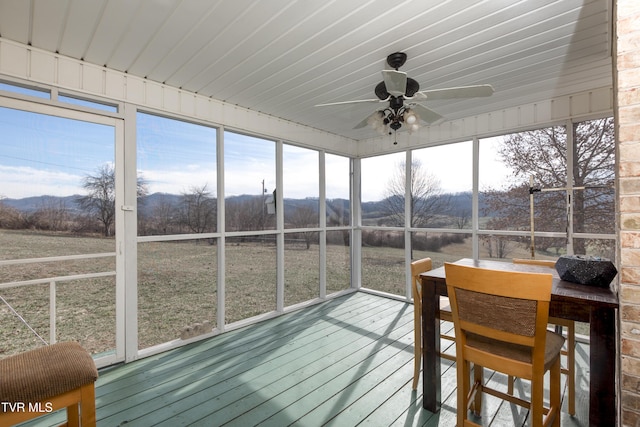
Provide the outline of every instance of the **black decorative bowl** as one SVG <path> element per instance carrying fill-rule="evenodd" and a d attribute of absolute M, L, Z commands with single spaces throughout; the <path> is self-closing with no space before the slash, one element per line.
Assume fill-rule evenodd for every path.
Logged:
<path fill-rule="evenodd" d="M 560 256 L 556 263 L 555 267 L 561 279 L 567 281 L 591 286 L 604 287 L 608 287 L 611 282 L 617 274 L 617 270 L 611 261 L 605 258 L 581 255 L 574 255 L 572 256 Z"/>

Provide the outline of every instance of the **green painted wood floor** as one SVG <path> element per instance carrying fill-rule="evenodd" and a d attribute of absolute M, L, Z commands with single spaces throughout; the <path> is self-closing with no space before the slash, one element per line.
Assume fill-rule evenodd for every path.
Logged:
<path fill-rule="evenodd" d="M 278 426 L 362 425 L 381 426 L 394 425 L 455 426 L 455 366 L 443 359 L 442 372 L 443 408 L 437 415 L 421 409 L 421 383 L 416 393 L 411 390 L 413 371 L 413 306 L 402 302 L 358 292 L 264 322 L 118 367 L 102 370 L 96 384 L 97 426 Z M 580 344 L 577 349 L 577 415 L 573 418 L 563 411 L 562 426 L 588 426 L 588 378 L 587 374 L 588 346 Z M 488 396 L 484 405 L 482 425 L 509 426 L 526 424 L 526 411 Z M 50 426 L 64 422 L 62 414 L 52 414 L 24 425 Z M 493 383 L 500 382 L 506 387 L 506 376 L 486 373 Z"/>

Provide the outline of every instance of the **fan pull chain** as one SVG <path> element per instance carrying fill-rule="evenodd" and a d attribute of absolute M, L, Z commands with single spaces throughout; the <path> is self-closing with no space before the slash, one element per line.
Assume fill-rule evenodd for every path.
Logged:
<path fill-rule="evenodd" d="M 46 345 L 50 344 L 42 338 L 26 321 L 6 300 L 0 295 L 0 298 L 9 308 L 28 328 L 30 330 Z"/>

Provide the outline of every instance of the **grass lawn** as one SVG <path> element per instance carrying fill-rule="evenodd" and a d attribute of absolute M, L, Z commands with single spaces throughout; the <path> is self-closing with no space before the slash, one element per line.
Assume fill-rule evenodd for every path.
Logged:
<path fill-rule="evenodd" d="M 164 242 L 146 242 L 138 244 L 138 332 L 140 349 L 179 339 L 185 328 L 205 324 L 215 328 L 218 310 L 218 246 L 206 239 Z M 57 340 L 77 340 L 93 354 L 115 349 L 115 276 L 107 277 L 58 282 L 55 287 Z M 276 246 L 271 242 L 249 242 L 236 239 L 227 239 L 225 251 L 225 322 L 230 323 L 276 310 Z M 14 260 L 57 256 L 115 252 L 114 240 L 98 236 L 80 237 L 50 233 L 0 230 L 0 260 Z M 307 249 L 305 243 L 292 241 L 285 244 L 284 259 L 284 305 L 289 306 L 319 297 L 320 255 L 318 244 Z M 362 280 L 365 287 L 404 296 L 406 287 L 404 249 L 378 247 L 362 247 Z M 109 271 L 115 271 L 115 255 L 97 258 L 0 266 L 1 283 Z M 34 285 L 0 289 L 0 296 L 45 340 L 49 341 L 50 284 Z M 0 358 L 12 354 L 42 345 L 40 340 L 17 316 L 4 301 L 0 301 Z M 350 286 L 350 252 L 347 246 L 327 245 L 326 294 L 346 289 Z M 448 261 L 470 256 L 471 250 L 468 240 L 464 243 L 447 245 L 439 252 L 414 251 L 413 258 L 432 257 L 435 268 Z"/>
<path fill-rule="evenodd" d="M 216 327 L 217 309 L 217 246 L 205 239 L 173 242 L 146 242 L 138 245 L 138 324 L 140 349 L 180 338 L 183 328 L 207 322 L 211 327 Z M 115 347 L 115 277 L 56 282 L 56 340 L 76 340 L 93 353 L 109 351 Z M 274 310 L 276 306 L 276 247 L 270 243 L 246 243 L 228 238 L 225 254 L 227 267 L 225 272 L 226 322 L 230 323 Z M 0 230 L 0 260 L 9 260 L 95 253 L 114 253 L 114 240 L 100 237 L 77 237 L 58 234 Z M 320 257 L 318 245 L 313 245 L 307 250 L 305 244 L 286 244 L 285 253 L 285 307 L 315 298 L 319 295 L 319 273 Z M 1 283 L 115 270 L 115 256 L 102 258 L 21 264 L 0 267 Z M 49 283 L 1 289 L 0 296 L 45 340 L 49 340 L 50 287 Z M 12 354 L 42 345 L 41 341 L 4 302 L 0 301 L 0 357 Z M 330 245 L 327 252 L 327 294 L 350 287 L 350 256 L 348 247 Z"/>

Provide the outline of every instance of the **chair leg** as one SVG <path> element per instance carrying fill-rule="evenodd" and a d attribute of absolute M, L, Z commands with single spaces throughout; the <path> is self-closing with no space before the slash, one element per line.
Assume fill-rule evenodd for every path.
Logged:
<path fill-rule="evenodd" d="M 561 403 L 560 388 L 560 378 L 561 372 L 560 359 L 558 356 L 558 359 L 550 369 L 550 411 L 554 411 L 554 413 L 550 412 L 549 416 L 555 416 L 551 425 L 554 427 L 560 427 L 561 408 L 560 407 Z"/>
<path fill-rule="evenodd" d="M 457 426 L 463 426 L 466 424 L 468 417 L 467 400 L 467 396 L 470 391 L 470 363 L 466 361 L 460 361 L 457 370 Z"/>
<path fill-rule="evenodd" d="M 66 408 L 67 416 L 67 427 L 80 427 L 80 414 L 79 409 L 78 402 L 74 402 L 74 403 Z"/>
<path fill-rule="evenodd" d="M 532 427 L 542 427 L 544 418 L 544 403 L 543 399 L 544 393 L 544 376 L 538 380 L 531 380 L 531 406 L 530 408 L 531 424 Z"/>
<path fill-rule="evenodd" d="M 474 401 L 472 407 L 475 416 L 481 416 L 482 408 L 482 391 L 481 393 L 482 388 L 480 386 L 480 389 L 475 395 Z M 483 367 L 478 365 L 474 365 L 473 370 L 474 384 L 477 383 L 481 386 L 484 384 L 484 379 L 483 375 L 484 371 Z"/>
<path fill-rule="evenodd" d="M 82 427 L 96 426 L 95 399 L 95 387 L 94 383 L 91 383 L 81 387 L 80 415 L 81 419 L 81 423 Z"/>
<path fill-rule="evenodd" d="M 567 366 L 568 370 L 567 374 L 568 390 L 568 411 L 571 416 L 574 416 L 576 412 L 575 407 L 575 323 L 572 321 L 568 327 L 567 352 Z"/>
<path fill-rule="evenodd" d="M 422 357 L 422 342 L 421 321 L 421 317 L 419 313 L 418 309 L 414 309 L 414 375 L 412 389 L 416 390 L 418 385 L 421 365 Z"/>

